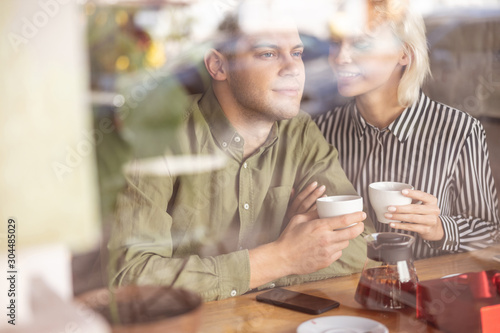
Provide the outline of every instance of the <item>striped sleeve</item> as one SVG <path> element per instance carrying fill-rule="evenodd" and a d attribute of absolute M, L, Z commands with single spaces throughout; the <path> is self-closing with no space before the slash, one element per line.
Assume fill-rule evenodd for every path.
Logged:
<path fill-rule="evenodd" d="M 467 251 L 486 247 L 492 244 L 494 235 L 498 232 L 498 199 L 489 162 L 485 131 L 479 122 L 475 121 L 462 149 L 454 176 L 457 184 L 457 196 L 454 209 L 456 216 L 441 216 L 448 239 L 443 248 L 449 251 Z"/>

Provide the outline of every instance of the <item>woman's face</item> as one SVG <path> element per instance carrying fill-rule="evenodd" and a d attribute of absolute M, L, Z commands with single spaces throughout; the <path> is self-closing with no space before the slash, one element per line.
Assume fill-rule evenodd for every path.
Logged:
<path fill-rule="evenodd" d="M 388 26 L 381 26 L 374 32 L 369 34 L 360 32 L 342 36 L 338 39 L 334 38 L 334 46 L 332 46 L 330 53 L 330 61 L 338 80 L 338 85 L 339 93 L 346 97 L 356 97 L 361 95 L 370 94 L 377 92 L 385 94 L 394 90 L 397 92 L 397 88 L 401 77 L 403 66 L 408 65 L 408 58 L 403 52 L 402 45 L 393 34 Z"/>

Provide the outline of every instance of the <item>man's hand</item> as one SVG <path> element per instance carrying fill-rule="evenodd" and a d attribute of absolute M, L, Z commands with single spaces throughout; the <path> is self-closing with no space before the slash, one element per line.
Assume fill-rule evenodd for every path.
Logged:
<path fill-rule="evenodd" d="M 302 215 L 298 215 L 292 219 L 287 227 L 277 241 L 279 252 L 283 258 L 284 263 L 289 269 L 288 274 L 308 274 L 329 266 L 332 263 L 340 258 L 343 250 L 349 245 L 349 240 L 353 239 L 362 233 L 364 229 L 364 224 L 357 222 L 362 222 L 366 217 L 365 213 L 361 212 L 335 217 L 311 220 L 311 217 L 317 217 L 317 211 Z M 354 223 L 358 224 L 342 230 L 335 230 L 347 227 Z"/>
<path fill-rule="evenodd" d="M 301 192 L 297 196 L 289 205 L 285 217 L 286 217 L 286 221 L 290 221 L 294 216 L 298 214 L 302 214 L 316 210 L 316 200 L 324 195 L 326 189 L 324 185 L 318 187 L 318 183 L 315 181 L 309 185 Z M 295 193 L 295 189 L 292 189 L 291 198 L 293 198 Z"/>
<path fill-rule="evenodd" d="M 421 201 L 423 204 L 414 204 L 399 206 L 389 206 L 388 209 L 389 213 L 385 213 L 385 217 L 391 219 L 409 223 L 390 222 L 390 226 L 396 229 L 412 231 L 418 233 L 424 240 L 433 241 L 440 241 L 444 236 L 444 232 L 441 220 L 439 219 L 440 210 L 437 204 L 437 198 L 430 194 L 416 190 L 403 190 L 402 193 L 406 196 L 411 198 L 415 201 Z"/>
<path fill-rule="evenodd" d="M 354 239 L 363 232 L 365 226 L 362 222 L 366 217 L 365 212 L 358 212 L 341 216 L 322 219 L 318 219 L 317 212 L 313 211 L 306 214 L 295 215 L 277 240 L 249 251 L 251 275 L 250 288 L 254 288 L 278 278 L 293 274 L 306 274 L 315 272 L 330 265 L 341 257 L 343 249 L 347 247 L 350 240 Z M 353 226 L 342 230 L 335 230 L 347 227 L 354 223 L 358 223 Z"/>

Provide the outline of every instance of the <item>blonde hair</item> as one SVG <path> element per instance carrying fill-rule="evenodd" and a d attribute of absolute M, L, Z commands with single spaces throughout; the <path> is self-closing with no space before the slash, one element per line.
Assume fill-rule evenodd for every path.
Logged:
<path fill-rule="evenodd" d="M 418 99 L 421 87 L 427 77 L 431 74 L 430 71 L 428 49 L 424 20 L 418 11 L 412 9 L 408 0 L 367 0 L 368 4 L 368 21 L 370 28 L 374 28 L 383 22 L 388 25 L 395 36 L 399 39 L 403 46 L 403 51 L 409 59 L 409 63 L 404 68 L 398 88 L 398 101 L 400 105 L 406 107 L 412 104 Z"/>

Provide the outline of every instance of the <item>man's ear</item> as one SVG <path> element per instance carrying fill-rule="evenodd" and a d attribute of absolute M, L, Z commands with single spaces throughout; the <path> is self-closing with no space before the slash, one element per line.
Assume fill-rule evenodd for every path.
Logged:
<path fill-rule="evenodd" d="M 205 66 L 208 72 L 214 80 L 221 81 L 226 80 L 227 76 L 227 61 L 226 57 L 216 50 L 215 49 L 211 49 L 205 53 L 204 60 Z"/>

